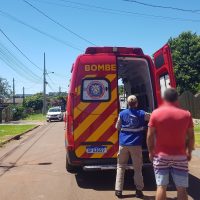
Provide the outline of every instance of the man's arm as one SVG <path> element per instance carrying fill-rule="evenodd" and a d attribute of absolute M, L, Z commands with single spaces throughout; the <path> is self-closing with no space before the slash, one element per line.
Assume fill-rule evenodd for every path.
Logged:
<path fill-rule="evenodd" d="M 186 147 L 187 149 L 187 153 L 188 161 L 190 161 L 192 157 L 192 152 L 194 149 L 195 140 L 194 131 L 193 127 L 192 127 L 188 129 L 187 132 L 187 143 L 186 141 L 187 145 Z"/>
<path fill-rule="evenodd" d="M 148 129 L 146 143 L 147 141 L 147 145 L 149 152 L 149 158 L 151 162 L 153 161 L 154 151 L 155 141 L 154 141 L 156 129 L 153 127 L 149 127 Z"/>
<path fill-rule="evenodd" d="M 119 116 L 115 126 L 118 131 L 122 130 L 121 129 L 121 126 L 122 124 L 120 116 Z"/>
<path fill-rule="evenodd" d="M 145 116 L 145 121 L 149 121 L 150 119 L 150 115 L 151 117 L 150 113 L 147 113 L 146 111 Z"/>

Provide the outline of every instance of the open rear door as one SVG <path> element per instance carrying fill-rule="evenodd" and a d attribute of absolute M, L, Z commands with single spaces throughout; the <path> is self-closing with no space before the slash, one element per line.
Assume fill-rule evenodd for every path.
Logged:
<path fill-rule="evenodd" d="M 170 48 L 168 44 L 167 44 L 153 54 L 154 60 L 154 66 L 155 82 L 156 94 L 157 104 L 158 106 L 162 104 L 162 96 L 167 88 L 171 87 L 175 88 L 176 86 L 175 76 L 173 70 L 173 66 Z"/>

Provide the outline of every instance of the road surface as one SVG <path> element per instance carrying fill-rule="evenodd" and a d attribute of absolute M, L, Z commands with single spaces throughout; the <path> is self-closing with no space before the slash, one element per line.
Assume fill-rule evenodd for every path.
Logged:
<path fill-rule="evenodd" d="M 64 129 L 64 126 L 62 122 L 52 123 L 44 125 L 23 136 L 20 140 L 11 142 L 0 149 L 0 200 L 9 200 L 13 199 L 18 200 L 105 200 L 115 200 L 114 192 L 115 171 L 100 172 L 85 172 L 81 171 L 76 174 L 71 174 L 66 172 L 65 167 Z M 200 172 L 199 168 L 200 162 L 200 158 L 194 157 L 191 164 L 190 187 L 189 189 L 190 199 L 200 200 Z M 152 170 L 148 169 L 144 170 L 145 184 L 145 199 L 150 200 L 154 199 L 155 182 L 153 178 Z M 134 199 L 134 188 L 132 178 L 132 172 L 129 171 L 126 175 L 124 197 L 128 199 Z M 172 200 L 175 196 L 174 185 L 170 185 L 168 195 Z"/>

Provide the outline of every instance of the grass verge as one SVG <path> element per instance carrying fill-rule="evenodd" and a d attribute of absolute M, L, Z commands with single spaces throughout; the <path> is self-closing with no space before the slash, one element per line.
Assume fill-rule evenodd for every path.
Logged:
<path fill-rule="evenodd" d="M 194 131 L 195 129 L 195 133 L 200 133 L 200 124 L 196 125 L 195 124 Z"/>
<path fill-rule="evenodd" d="M 23 133 L 34 128 L 35 127 L 37 126 L 35 125 L 0 125 L 0 144 L 6 141 L 7 140 L 12 137 Z"/>
<path fill-rule="evenodd" d="M 196 147 L 200 147 L 200 134 L 195 134 L 195 141 Z"/>
<path fill-rule="evenodd" d="M 28 115 L 24 120 L 31 121 L 44 121 L 45 120 L 45 116 L 42 114 L 30 114 L 32 115 Z"/>
<path fill-rule="evenodd" d="M 194 126 L 195 138 L 195 143 L 196 147 L 200 147 L 200 124 L 198 124 Z"/>

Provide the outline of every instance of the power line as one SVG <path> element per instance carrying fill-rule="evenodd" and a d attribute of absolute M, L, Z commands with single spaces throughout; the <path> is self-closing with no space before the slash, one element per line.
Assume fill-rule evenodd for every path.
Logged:
<path fill-rule="evenodd" d="M 53 81 L 49 75 L 48 73 L 47 76 L 48 76 L 50 80 L 53 85 L 56 85 L 54 81 Z"/>
<path fill-rule="evenodd" d="M 2 50 L 3 45 L 1 43 L 0 52 L 0 59 L 8 66 L 16 72 L 21 76 L 27 79 L 28 80 L 32 79 L 33 80 L 35 81 L 35 76 L 33 79 L 34 74 L 28 74 L 28 72 L 23 68 L 22 67 L 21 63 L 18 63 L 19 61 L 15 59 L 12 55 L 7 54 L 7 53 L 3 48 Z"/>
<path fill-rule="evenodd" d="M 50 89 L 51 89 L 54 93 L 55 91 L 49 82 L 48 84 L 47 84 Z M 55 84 L 54 82 L 49 75 L 48 73 L 47 75 L 50 80 L 52 84 L 53 83 L 54 86 Z"/>
<path fill-rule="evenodd" d="M 200 20 L 198 20 L 187 18 L 172 17 L 159 15 L 155 15 L 138 12 L 134 12 L 125 10 L 122 10 L 110 8 L 98 6 L 93 5 L 89 4 L 82 3 L 65 0 L 58 0 L 60 1 L 73 4 L 78 4 L 76 5 L 82 6 L 82 8 L 80 7 L 75 6 L 71 7 L 70 6 L 66 6 L 62 4 L 55 3 L 47 1 L 42 1 L 40 0 L 39 3 L 43 3 L 52 4 L 60 6 L 73 8 L 78 9 L 86 10 L 89 11 L 93 11 L 91 10 L 85 9 L 85 7 L 96 9 L 95 12 L 98 10 L 104 13 L 117 14 L 132 15 L 136 15 L 146 17 L 158 18 L 164 20 L 184 21 L 191 22 L 200 23 Z"/>
<path fill-rule="evenodd" d="M 0 9 L 0 14 L 2 14 L 2 16 L 12 20 L 25 26 L 41 34 L 50 38 L 50 39 L 54 39 L 53 40 L 65 45 L 79 51 L 81 51 L 83 50 L 79 48 L 74 46 L 71 44 L 67 43 L 67 42 L 56 37 L 43 31 L 42 31 L 39 29 L 26 23 L 23 21 L 13 16 L 8 13 L 1 10 Z"/>
<path fill-rule="evenodd" d="M 39 67 L 26 56 L 14 43 L 5 33 L 0 27 L 0 31 L 7 39 L 21 54 L 33 65 L 38 69 L 41 70 L 43 70 Z"/>
<path fill-rule="evenodd" d="M 35 74 L 30 70 L 29 71 L 28 67 L 23 64 L 16 56 L 1 43 L 0 44 L 0 58 L 6 65 L 12 69 L 22 77 L 25 78 L 30 81 L 37 83 L 40 81 L 40 77 Z"/>
<path fill-rule="evenodd" d="M 185 9 L 176 7 L 168 6 L 164 6 L 160 5 L 150 4 L 143 2 L 142 2 L 135 0 L 122 0 L 125 1 L 130 2 L 146 6 L 151 7 L 157 8 L 168 9 L 180 11 L 187 12 L 197 13 L 200 12 L 200 10 Z"/>
<path fill-rule="evenodd" d="M 82 3 L 70 1 L 71 0 L 60 0 L 58 1 L 66 2 L 79 5 L 85 6 L 90 8 L 94 8 L 103 10 L 122 13 L 127 14 L 139 15 L 143 16 L 152 17 L 166 19 L 174 20 L 189 21 L 196 22 L 200 22 L 200 20 L 195 20 L 191 19 L 181 18 L 170 17 L 158 15 L 144 14 L 145 13 L 134 12 L 122 10 L 109 8 L 98 6 Z"/>
<path fill-rule="evenodd" d="M 83 37 L 75 32 L 69 28 L 63 25 L 59 22 L 55 20 L 39 9 L 27 1 L 26 0 L 22 0 L 38 12 L 53 22 L 65 30 L 69 32 L 77 37 L 82 40 L 94 46 L 96 46 L 94 43 Z"/>
<path fill-rule="evenodd" d="M 98 6 L 94 6 L 86 4 L 75 2 L 60 0 L 58 1 L 60 1 L 73 4 L 80 6 L 84 6 L 84 7 L 80 7 L 69 5 L 57 3 L 45 0 L 33 0 L 36 1 L 39 3 L 43 3 L 51 5 L 56 5 L 56 6 L 69 8 L 76 9 L 85 10 L 83 11 L 87 10 L 85 11 L 92 11 L 92 12 L 94 11 L 90 9 L 90 8 L 94 8 L 92 9 L 96 8 L 95 12 L 111 13 L 111 12 L 100 10 L 101 11 L 97 10 L 100 8 Z M 86 7 L 90 7 L 88 8 L 84 8 Z M 115 14 L 117 13 L 113 13 L 111 14 Z"/>

